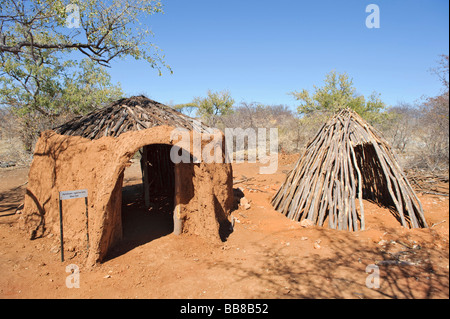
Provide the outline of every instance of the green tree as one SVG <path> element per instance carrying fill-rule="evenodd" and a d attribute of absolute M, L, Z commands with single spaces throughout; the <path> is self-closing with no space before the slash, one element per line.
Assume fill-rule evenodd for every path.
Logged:
<path fill-rule="evenodd" d="M 69 76 L 64 77 L 64 89 L 61 98 L 61 108 L 66 107 L 65 111 L 75 115 L 81 115 L 89 112 L 112 101 L 117 100 L 124 95 L 119 82 L 117 85 L 111 83 L 111 77 L 104 67 L 97 65 L 94 61 L 87 59 L 83 59 L 81 65 Z"/>
<path fill-rule="evenodd" d="M 209 89 L 206 97 L 195 97 L 191 103 L 177 105 L 175 108 L 180 110 L 192 108 L 196 108 L 197 112 L 197 116 L 201 117 L 208 125 L 214 127 L 219 123 L 220 116 L 230 114 L 233 110 L 233 106 L 235 102 L 231 95 L 229 91 L 214 92 Z"/>
<path fill-rule="evenodd" d="M 161 72 L 162 67 L 168 67 L 164 62 L 159 49 L 149 39 L 153 33 L 139 21 L 153 14 L 163 12 L 160 1 L 150 0 L 35 0 L 31 1 L 23 0 L 0 0 L 1 13 L 0 18 L 0 51 L 10 53 L 18 57 L 25 56 L 30 56 L 35 59 L 40 50 L 55 50 L 70 53 L 76 51 L 103 65 L 109 65 L 112 60 L 129 56 L 139 60 L 144 60 Z"/>
<path fill-rule="evenodd" d="M 314 92 L 311 93 L 304 89 L 298 92 L 296 91 L 290 93 L 297 100 L 302 103 L 297 107 L 299 115 L 311 115 L 314 113 L 327 114 L 332 113 L 340 109 L 349 107 L 358 113 L 364 118 L 372 122 L 377 121 L 380 117 L 385 105 L 380 99 L 380 95 L 374 92 L 367 99 L 362 95 L 357 94 L 353 82 L 346 73 L 339 74 L 333 70 L 325 76 L 324 86 L 320 87 L 314 86 Z"/>

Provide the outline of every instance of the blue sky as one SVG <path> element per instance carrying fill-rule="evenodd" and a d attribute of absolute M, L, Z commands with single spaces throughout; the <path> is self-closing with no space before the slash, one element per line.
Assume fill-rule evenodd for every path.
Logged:
<path fill-rule="evenodd" d="M 353 0 L 330 1 L 258 0 L 188 0 L 162 0 L 165 14 L 152 16 L 144 21 L 155 34 L 153 40 L 163 51 L 166 61 L 173 70 L 173 75 L 164 69 L 162 77 L 144 62 L 131 59 L 114 62 L 109 70 L 114 83 L 119 81 L 127 95 L 143 94 L 162 103 L 187 103 L 197 96 L 205 96 L 208 89 L 215 91 L 229 90 L 237 104 L 242 101 L 270 104 L 286 104 L 294 109 L 298 103 L 287 93 L 296 90 L 313 89 L 313 85 L 321 86 L 326 74 L 332 70 L 349 73 L 359 94 L 367 96 L 375 91 L 381 94 L 381 98 L 388 106 L 402 102 L 413 103 L 423 96 L 433 96 L 440 93 L 441 86 L 437 78 L 428 71 L 435 66 L 440 54 L 449 54 L 449 5 L 447 0 L 373 1 Z M 378 4 L 380 11 L 380 29 L 370 29 L 366 27 L 366 6 L 371 3 Z"/>

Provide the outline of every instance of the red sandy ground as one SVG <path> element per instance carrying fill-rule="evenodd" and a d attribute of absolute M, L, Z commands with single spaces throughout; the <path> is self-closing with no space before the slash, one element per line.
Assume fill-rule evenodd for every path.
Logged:
<path fill-rule="evenodd" d="M 387 209 L 365 201 L 366 224 L 367 230 L 353 233 L 317 227 L 304 228 L 275 211 L 270 204 L 270 200 L 297 159 L 297 155 L 281 157 L 277 174 L 259 175 L 259 164 L 233 164 L 234 179 L 253 178 L 247 182 L 235 184 L 235 188 L 241 187 L 251 206 L 248 210 L 239 207 L 231 214 L 237 219 L 234 230 L 223 244 L 212 244 L 194 236 L 176 236 L 170 233 L 170 225 L 161 223 L 162 218 L 152 219 L 154 227 L 145 225 L 148 214 L 136 208 L 140 199 L 139 187 L 140 173 L 137 163 L 126 170 L 124 193 L 131 200 L 126 209 L 133 218 L 128 221 L 127 228 L 132 230 L 107 261 L 92 268 L 84 267 L 83 256 L 74 252 L 66 254 L 66 262 L 60 262 L 59 238 L 47 237 L 31 241 L 17 226 L 18 214 L 14 214 L 17 206 L 22 202 L 28 169 L 0 169 L 0 298 L 449 298 L 449 197 L 419 194 L 430 229 L 405 230 Z M 71 263 L 80 268 L 80 288 L 66 288 L 66 267 Z M 377 264 L 380 274 L 380 288 L 368 288 L 366 266 Z"/>

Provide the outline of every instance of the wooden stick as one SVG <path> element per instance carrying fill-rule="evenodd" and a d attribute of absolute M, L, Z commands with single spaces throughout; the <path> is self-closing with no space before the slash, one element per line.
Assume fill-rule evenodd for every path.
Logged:
<path fill-rule="evenodd" d="M 174 175 L 175 173 L 175 188 L 174 205 L 175 207 L 173 215 L 174 227 L 174 231 L 173 231 L 175 235 L 181 235 L 183 228 L 183 223 L 181 217 L 181 188 L 180 171 L 181 167 L 180 164 L 175 164 Z"/>

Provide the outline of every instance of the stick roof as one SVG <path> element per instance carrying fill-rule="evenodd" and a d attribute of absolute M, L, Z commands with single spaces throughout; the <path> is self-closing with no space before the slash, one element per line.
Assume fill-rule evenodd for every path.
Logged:
<path fill-rule="evenodd" d="M 165 125 L 192 130 L 210 132 L 209 127 L 165 105 L 142 96 L 135 96 L 133 97 L 121 99 L 108 106 L 94 111 L 84 116 L 80 116 L 54 129 L 58 133 L 64 135 L 69 135 L 80 136 L 91 139 L 97 139 L 104 136 L 118 136 L 124 132 L 131 131 L 141 130 L 157 126 Z"/>

